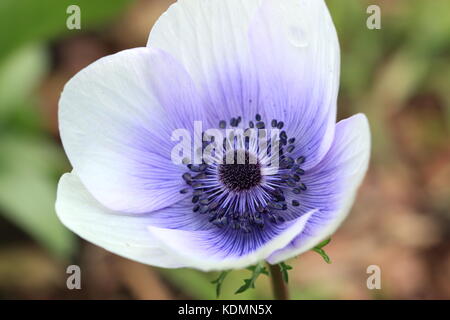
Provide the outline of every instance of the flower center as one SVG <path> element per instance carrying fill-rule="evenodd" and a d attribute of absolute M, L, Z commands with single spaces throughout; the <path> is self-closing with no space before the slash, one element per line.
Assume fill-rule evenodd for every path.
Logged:
<path fill-rule="evenodd" d="M 233 118 L 228 122 L 224 120 L 219 121 L 219 131 L 226 133 L 217 140 L 215 136 L 205 140 L 199 151 L 203 156 L 201 164 L 188 164 L 190 159 L 185 159 L 188 171 L 181 176 L 188 186 L 179 191 L 184 194 L 190 193 L 192 200 L 192 211 L 207 217 L 209 222 L 220 228 L 230 228 L 238 232 L 250 233 L 265 228 L 267 224 L 280 224 L 291 218 L 289 212 L 302 204 L 298 196 L 308 190 L 301 177 L 306 173 L 301 167 L 306 160 L 304 156 L 298 155 L 295 150 L 296 146 L 294 137 L 289 138 L 284 128 L 284 123 L 275 119 L 266 124 L 258 113 L 254 120 L 248 121 L 248 126 L 244 125 L 241 117 Z M 217 154 L 210 154 L 205 158 L 205 152 L 212 146 L 220 146 L 224 152 Z M 258 131 L 256 135 L 246 135 L 251 130 Z M 274 141 L 271 132 L 278 132 L 278 136 Z M 278 159 L 276 166 L 272 163 L 274 158 Z M 209 162 L 214 158 L 216 162 Z M 264 142 L 262 148 L 260 141 Z M 233 129 L 230 135 L 229 129 Z"/>
<path fill-rule="evenodd" d="M 247 151 L 240 152 L 236 150 L 237 151 L 232 151 L 231 158 L 234 159 L 230 165 L 227 160 L 231 157 L 229 156 L 225 156 L 223 160 L 223 164 L 220 164 L 218 169 L 220 181 L 230 190 L 235 192 L 248 190 L 260 184 L 261 180 L 262 180 L 261 167 L 255 156 L 253 156 Z"/>

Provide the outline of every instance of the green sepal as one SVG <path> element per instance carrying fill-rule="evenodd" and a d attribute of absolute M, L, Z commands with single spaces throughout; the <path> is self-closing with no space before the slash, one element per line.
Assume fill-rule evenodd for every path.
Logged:
<path fill-rule="evenodd" d="M 284 262 L 281 262 L 279 265 L 281 272 L 283 280 L 286 283 L 288 283 L 289 279 L 288 272 L 289 270 L 293 269 L 292 266 L 288 265 Z"/>
<path fill-rule="evenodd" d="M 213 284 L 216 284 L 216 295 L 217 299 L 220 295 L 221 289 L 222 284 L 226 277 L 230 272 L 231 271 L 222 271 L 217 279 L 216 279 L 210 282 Z"/>
<path fill-rule="evenodd" d="M 329 264 L 331 264 L 331 260 L 327 254 L 323 249 L 323 247 L 324 247 L 330 243 L 331 239 L 331 238 L 322 242 L 313 248 L 312 250 L 321 255 L 325 262 Z"/>
<path fill-rule="evenodd" d="M 264 267 L 263 263 L 259 263 L 259 264 L 247 268 L 247 270 L 252 271 L 252 276 L 248 279 L 244 279 L 244 285 L 243 285 L 234 293 L 237 294 L 242 293 L 251 288 L 255 288 L 255 283 L 260 274 L 269 275 L 269 274 L 268 270 Z"/>

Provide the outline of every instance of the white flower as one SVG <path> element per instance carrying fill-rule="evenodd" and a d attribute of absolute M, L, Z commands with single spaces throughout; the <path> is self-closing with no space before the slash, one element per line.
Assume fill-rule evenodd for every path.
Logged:
<path fill-rule="evenodd" d="M 347 215 L 368 165 L 370 142 L 368 123 L 364 115 L 357 115 L 336 124 L 336 103 L 339 81 L 339 46 L 333 24 L 323 0 L 183 0 L 173 5 L 158 21 L 151 32 L 147 47 L 128 50 L 101 59 L 81 71 L 66 85 L 60 101 L 59 118 L 62 141 L 74 170 L 60 179 L 56 207 L 58 215 L 65 225 L 83 238 L 119 255 L 144 263 L 167 268 L 188 267 L 209 270 L 240 268 L 265 260 L 276 263 L 308 250 L 333 232 Z M 194 121 L 202 121 L 204 129 L 231 127 L 246 128 L 255 126 L 281 129 L 280 141 L 283 155 L 279 172 L 267 173 L 265 160 L 249 146 L 246 154 L 259 160 L 257 164 L 238 167 L 227 165 L 176 165 L 170 159 L 175 142 L 169 138 L 175 129 L 182 128 L 192 131 Z"/>

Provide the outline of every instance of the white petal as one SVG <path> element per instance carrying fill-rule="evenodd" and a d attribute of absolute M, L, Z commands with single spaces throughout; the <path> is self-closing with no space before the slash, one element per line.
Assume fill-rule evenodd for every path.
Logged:
<path fill-rule="evenodd" d="M 70 173 L 62 176 L 58 186 L 56 209 L 59 218 L 64 225 L 84 239 L 118 255 L 146 264 L 168 268 L 184 267 L 183 263 L 175 257 L 170 255 L 159 246 L 157 241 L 150 233 L 147 228 L 149 218 L 142 215 L 124 215 L 110 210 L 104 207 L 89 194 L 75 173 Z"/>
<path fill-rule="evenodd" d="M 371 141 L 369 125 L 366 116 L 362 114 L 358 114 L 338 123 L 336 127 L 336 134 L 331 148 L 320 164 L 313 168 L 308 181 L 306 185 L 314 185 L 319 189 L 323 190 L 323 195 L 311 196 L 309 200 L 304 197 L 303 204 L 309 206 L 315 205 L 318 210 L 309 220 L 303 231 L 286 247 L 273 253 L 267 261 L 274 264 L 305 252 L 330 236 L 339 226 L 347 216 L 354 202 L 359 187 L 367 171 L 369 162 Z"/>
<path fill-rule="evenodd" d="M 123 212 L 138 213 L 148 212 L 168 206 L 184 198 L 178 191 L 185 185 L 180 177 L 185 168 L 173 164 L 170 157 L 172 148 L 175 143 L 171 141 L 172 130 L 179 128 L 191 128 L 194 121 L 202 117 L 196 92 L 192 81 L 183 68 L 169 55 L 159 50 L 147 48 L 135 48 L 102 58 L 81 71 L 66 84 L 59 103 L 59 127 L 64 148 L 72 165 L 83 183 L 93 196 L 104 205 L 111 209 Z"/>
<path fill-rule="evenodd" d="M 172 5 L 158 20 L 151 31 L 147 46 L 162 49 L 173 55 L 176 59 L 182 63 L 211 104 L 210 120 L 218 122 L 221 118 L 228 118 L 240 115 L 245 116 L 242 112 L 243 104 L 248 104 L 249 99 L 254 99 L 255 88 L 256 82 L 250 79 L 253 70 L 249 70 L 248 38 L 249 22 L 261 2 L 260 0 L 250 0 L 246 1 L 236 0 L 213 0 L 209 1 L 201 0 L 181 0 Z M 236 79 L 240 75 L 245 79 Z"/>
<path fill-rule="evenodd" d="M 181 0 L 174 4 L 156 23 L 150 34 L 147 46 L 164 49 L 182 63 L 211 104 L 210 119 L 216 121 L 242 115 L 247 121 L 258 112 L 271 121 L 273 117 L 287 123 L 288 136 L 295 136 L 309 153 L 304 168 L 309 168 L 318 163 L 331 145 L 336 115 L 336 101 L 339 83 L 339 46 L 334 26 L 323 0 Z"/>
<path fill-rule="evenodd" d="M 339 85 L 340 59 L 339 45 L 335 29 L 325 3 L 320 0 L 295 0 L 290 1 L 266 0 L 263 4 L 252 22 L 249 33 L 252 57 L 251 59 L 256 66 L 260 92 L 260 99 L 265 106 L 265 113 L 285 122 L 285 129 L 288 135 L 296 138 L 296 149 L 293 156 L 307 156 L 302 168 L 307 169 L 314 167 L 327 152 L 333 140 L 336 117 L 336 103 Z"/>

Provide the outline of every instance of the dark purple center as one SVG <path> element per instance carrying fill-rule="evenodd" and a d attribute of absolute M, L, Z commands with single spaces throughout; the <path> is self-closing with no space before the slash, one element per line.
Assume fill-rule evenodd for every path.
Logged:
<path fill-rule="evenodd" d="M 244 155 L 239 155 L 242 159 L 238 162 L 238 151 L 234 151 L 234 160 L 232 164 L 227 164 L 227 160 L 225 156 L 223 163 L 219 167 L 219 177 L 221 181 L 229 190 L 234 191 L 243 191 L 248 190 L 260 184 L 262 178 L 261 171 L 261 167 L 259 163 L 250 163 L 250 155 L 246 150 Z"/>

